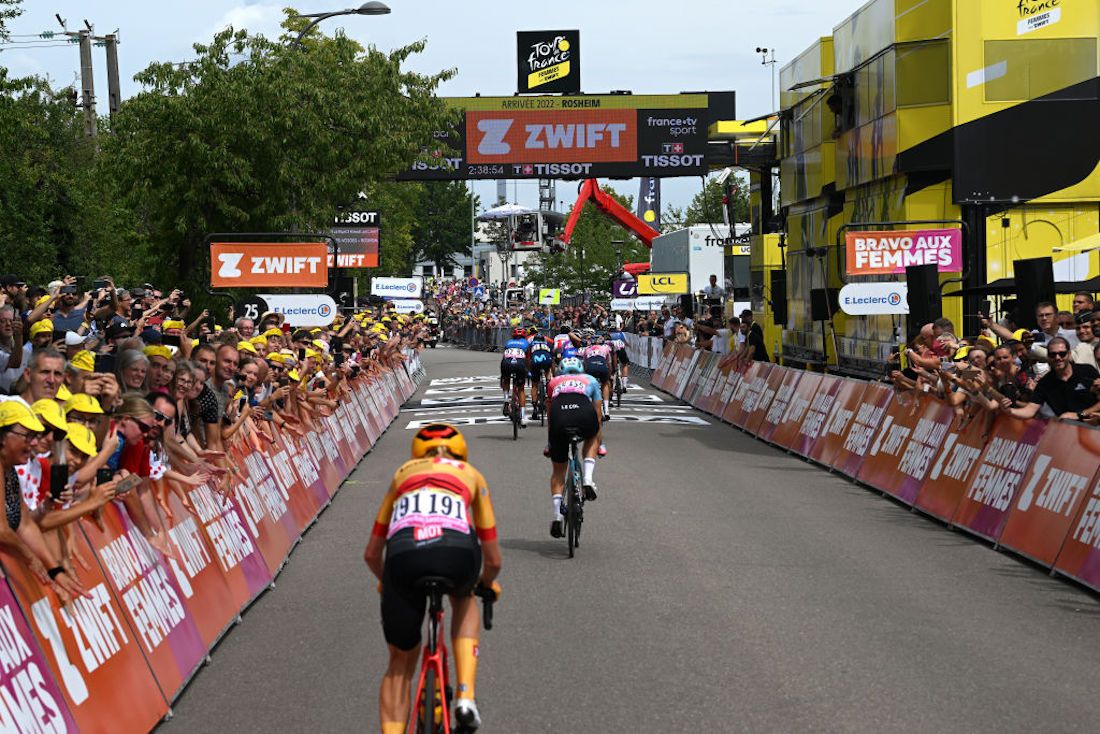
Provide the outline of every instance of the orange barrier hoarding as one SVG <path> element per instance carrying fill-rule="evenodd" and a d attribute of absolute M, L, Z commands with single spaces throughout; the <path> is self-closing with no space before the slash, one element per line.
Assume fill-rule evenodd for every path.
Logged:
<path fill-rule="evenodd" d="M 1100 431 L 1076 424 L 1057 421 L 1049 425 L 1035 451 L 1034 459 L 1022 482 L 1022 488 L 1013 502 L 998 543 L 1048 567 L 1053 566 L 1063 542 L 1087 497 L 1100 462 Z"/>
<path fill-rule="evenodd" d="M 745 428 L 751 418 L 757 410 L 762 396 L 768 388 L 768 377 L 774 367 L 770 363 L 760 362 L 753 362 L 740 377 L 734 388 L 730 399 L 723 413 L 723 418 L 737 426 Z"/>
<path fill-rule="evenodd" d="M 829 390 L 822 390 L 824 375 L 810 372 L 803 372 L 790 399 L 787 409 L 780 422 L 771 436 L 771 441 L 777 445 L 804 455 L 807 449 L 802 445 L 805 440 L 802 430 L 817 432 L 824 420 L 829 408 L 823 410 L 817 398 L 822 392 L 828 398 Z M 814 438 L 807 440 L 811 445 L 816 436 L 816 432 Z"/>
<path fill-rule="evenodd" d="M 788 413 L 802 377 L 805 373 L 801 370 L 779 368 L 774 371 L 773 378 L 780 379 L 775 395 L 767 409 L 756 432 L 759 438 L 766 441 L 772 442 L 777 429 L 788 420 Z M 772 384 L 773 380 L 768 383 Z"/>
<path fill-rule="evenodd" d="M 857 475 L 858 481 L 895 496 L 907 504 L 912 505 L 949 431 L 954 415 L 953 409 L 943 402 L 922 394 L 918 395 L 894 395 Z"/>
<path fill-rule="evenodd" d="M 918 494 L 914 504 L 921 510 L 949 523 L 980 464 L 980 460 L 992 431 L 996 416 L 992 413 L 984 413 L 970 422 L 961 431 L 954 427 L 947 435 L 941 448 L 937 451 L 933 465 Z"/>
<path fill-rule="evenodd" d="M 979 536 L 996 541 L 1000 535 L 1009 509 L 1024 476 L 1031 465 L 1036 448 L 1047 427 L 1047 421 L 1035 420 L 1026 421 L 1002 415 L 996 421 L 993 432 L 980 460 L 978 468 L 971 479 L 951 521 L 955 525 Z"/>
<path fill-rule="evenodd" d="M 893 388 L 881 384 L 859 382 L 842 405 L 838 403 L 831 422 L 821 440 L 832 444 L 832 467 L 851 478 L 856 477 L 894 395 Z M 842 437 L 837 438 L 833 430 L 845 429 Z"/>

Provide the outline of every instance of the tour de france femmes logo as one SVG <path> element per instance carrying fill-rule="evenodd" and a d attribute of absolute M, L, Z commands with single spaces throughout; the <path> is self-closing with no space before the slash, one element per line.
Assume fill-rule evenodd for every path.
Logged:
<path fill-rule="evenodd" d="M 579 31 L 552 31 L 522 32 L 517 33 L 518 91 L 522 93 L 534 91 L 541 92 L 579 92 Z"/>

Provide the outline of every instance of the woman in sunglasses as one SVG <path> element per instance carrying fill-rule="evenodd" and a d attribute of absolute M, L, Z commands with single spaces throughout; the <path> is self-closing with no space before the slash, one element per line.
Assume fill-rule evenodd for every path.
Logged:
<path fill-rule="evenodd" d="M 148 436 L 155 428 L 154 410 L 141 394 L 124 394 L 120 407 L 115 410 L 113 423 L 119 439 L 119 447 L 106 464 L 115 472 L 125 469 L 128 473 L 147 480 L 151 475 L 150 449 Z M 148 490 L 148 482 L 144 482 L 139 488 L 122 495 L 121 499 L 134 523 L 151 544 L 163 551 L 167 551 L 167 545 L 159 528 L 159 518 L 150 519 L 141 502 L 141 493 Z M 154 526 L 154 519 L 158 524 Z"/>
<path fill-rule="evenodd" d="M 32 442 L 45 432 L 46 428 L 25 403 L 17 399 L 7 399 L 0 403 L 0 474 L 3 478 L 5 522 L 0 522 L 0 544 L 16 557 L 22 560 L 42 584 L 53 588 L 63 603 L 84 593 L 81 583 L 60 565 L 57 558 L 50 550 L 23 499 L 16 467 L 27 463 L 33 455 Z"/>

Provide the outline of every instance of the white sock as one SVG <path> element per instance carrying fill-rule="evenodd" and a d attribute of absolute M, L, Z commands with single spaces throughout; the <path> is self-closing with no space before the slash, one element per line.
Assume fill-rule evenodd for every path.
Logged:
<path fill-rule="evenodd" d="M 583 461 L 583 466 L 584 484 L 593 484 L 593 475 L 596 464 L 596 459 L 586 458 Z"/>
<path fill-rule="evenodd" d="M 605 400 L 602 401 L 603 407 L 603 411 L 606 415 L 609 411 L 609 401 L 605 399 Z"/>
<path fill-rule="evenodd" d="M 554 519 L 556 520 L 561 518 L 561 513 L 562 495 L 554 495 L 552 496 L 554 511 Z"/>
<path fill-rule="evenodd" d="M 520 408 L 520 417 L 522 423 L 526 420 L 526 408 L 525 406 Z"/>

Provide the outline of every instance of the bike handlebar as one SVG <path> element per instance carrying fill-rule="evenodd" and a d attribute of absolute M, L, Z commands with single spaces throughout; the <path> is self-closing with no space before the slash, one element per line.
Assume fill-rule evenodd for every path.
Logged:
<path fill-rule="evenodd" d="M 474 592 L 476 596 L 480 597 L 483 602 L 483 625 L 486 630 L 491 630 L 493 625 L 493 605 L 497 598 L 497 594 L 493 588 L 478 584 Z"/>

